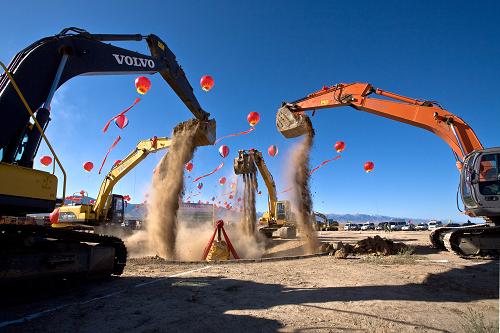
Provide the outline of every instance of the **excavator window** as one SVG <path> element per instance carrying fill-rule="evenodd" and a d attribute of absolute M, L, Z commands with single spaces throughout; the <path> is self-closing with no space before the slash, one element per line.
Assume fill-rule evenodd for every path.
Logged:
<path fill-rule="evenodd" d="M 472 195 L 473 190 L 472 185 L 472 179 L 475 173 L 473 170 L 473 164 L 475 159 L 471 156 L 464 160 L 464 165 L 461 176 L 462 196 L 465 207 L 472 208 L 476 208 L 477 204 L 475 200 Z"/>
<path fill-rule="evenodd" d="M 284 203 L 282 203 L 278 202 L 277 204 L 276 202 L 276 219 L 279 220 L 285 220 L 286 218 L 286 208 Z"/>
<path fill-rule="evenodd" d="M 500 154 L 490 154 L 481 156 L 479 175 L 479 190 L 482 195 L 500 195 L 500 188 L 499 167 Z"/>

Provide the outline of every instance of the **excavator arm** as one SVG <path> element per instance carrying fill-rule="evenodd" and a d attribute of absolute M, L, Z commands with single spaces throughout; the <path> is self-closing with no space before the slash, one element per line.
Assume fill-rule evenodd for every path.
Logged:
<path fill-rule="evenodd" d="M 275 183 L 273 178 L 270 172 L 265 163 L 261 152 L 254 149 L 248 150 L 240 150 L 238 156 L 234 161 L 234 170 L 236 175 L 245 174 L 255 174 L 258 169 L 265 183 L 268 190 L 268 205 L 269 209 L 268 210 L 271 218 L 274 219 L 275 210 L 274 208 L 276 204 L 277 200 L 277 193 Z"/>
<path fill-rule="evenodd" d="M 483 149 L 482 145 L 471 127 L 459 117 L 441 107 L 438 103 L 431 101 L 424 101 L 410 98 L 376 88 L 367 83 L 355 83 L 347 84 L 341 83 L 312 93 L 301 99 L 290 103 L 283 103 L 277 114 L 276 124 L 279 131 L 287 138 L 296 137 L 306 133 L 306 122 L 307 116 L 304 111 L 345 106 L 349 106 L 353 108 L 425 129 L 432 132 L 441 138 L 450 146 L 458 160 L 462 162 L 465 156 L 473 151 Z M 386 98 L 376 98 L 372 96 L 378 96 Z"/>
<path fill-rule="evenodd" d="M 143 140 L 138 143 L 135 149 L 120 162 L 114 165 L 109 173 L 107 174 L 102 183 L 94 204 L 92 209 L 96 216 L 96 220 L 100 220 L 106 216 L 111 204 L 110 196 L 116 183 L 147 157 L 151 153 L 168 148 L 171 143 L 171 139 L 164 137 L 154 137 L 148 140 Z"/>
<path fill-rule="evenodd" d="M 174 54 L 160 38 L 153 34 L 145 36 L 138 34 L 129 35 L 109 34 L 92 34 L 77 28 L 67 28 L 57 35 L 39 40 L 18 53 L 8 66 L 8 70 L 19 87 L 30 107 L 34 110 L 38 110 L 36 117 L 41 126 L 45 130 L 50 119 L 50 104 L 56 90 L 67 81 L 79 75 L 130 74 L 149 74 L 160 73 L 186 106 L 200 122 L 210 123 L 211 131 L 215 132 L 215 121 L 208 121 L 210 114 L 202 109 L 184 72 L 177 62 Z M 0 79 L 0 148 L 3 163 L 16 163 L 22 166 L 31 167 L 40 143 L 40 134 L 36 127 L 30 125 L 29 116 L 7 75 L 3 74 Z M 152 55 L 146 55 L 109 44 L 104 42 L 111 41 L 141 41 L 145 39 Z M 200 145 L 213 144 L 214 133 L 210 137 L 198 138 Z"/>

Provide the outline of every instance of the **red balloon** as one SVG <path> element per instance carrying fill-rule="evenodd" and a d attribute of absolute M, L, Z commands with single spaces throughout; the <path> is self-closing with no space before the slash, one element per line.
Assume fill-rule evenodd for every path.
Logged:
<path fill-rule="evenodd" d="M 370 161 L 366 161 L 368 162 L 364 163 L 364 169 L 367 173 L 372 171 L 374 168 L 374 163 Z"/>
<path fill-rule="evenodd" d="M 189 163 L 186 163 L 185 167 L 188 172 L 191 172 L 194 166 L 192 162 L 187 162 Z"/>
<path fill-rule="evenodd" d="M 345 148 L 345 143 L 343 141 L 339 141 L 335 143 L 334 148 L 337 152 L 342 152 Z"/>
<path fill-rule="evenodd" d="M 237 200 L 239 203 L 241 200 L 240 196 Z"/>
<path fill-rule="evenodd" d="M 128 125 L 129 121 L 127 117 L 123 114 L 121 114 L 117 116 L 114 121 L 118 128 L 119 127 L 121 129 L 125 128 Z"/>
<path fill-rule="evenodd" d="M 233 199 L 235 197 L 233 195 L 229 195 L 229 199 Z"/>
<path fill-rule="evenodd" d="M 83 169 L 84 167 L 85 171 L 90 172 L 92 170 L 94 166 L 92 162 L 88 161 L 83 164 Z"/>
<path fill-rule="evenodd" d="M 59 208 L 55 208 L 52 213 L 49 214 L 49 219 L 51 223 L 58 223 L 59 215 Z"/>
<path fill-rule="evenodd" d="M 40 158 L 40 163 L 44 165 L 45 166 L 49 166 L 52 162 L 52 157 L 48 156 L 44 156 Z"/>
<path fill-rule="evenodd" d="M 226 182 L 226 177 L 221 177 L 219 180 L 219 184 L 222 185 L 224 185 Z"/>
<path fill-rule="evenodd" d="M 219 149 L 219 154 L 224 158 L 228 156 L 229 152 L 229 147 L 225 145 L 221 145 Z"/>
<path fill-rule="evenodd" d="M 272 157 L 276 156 L 278 153 L 278 149 L 276 145 L 272 145 L 270 146 L 269 146 L 268 150 L 268 154 Z"/>
<path fill-rule="evenodd" d="M 204 75 L 200 80 L 200 84 L 203 90 L 208 92 L 208 91 L 212 89 L 214 85 L 214 80 L 211 76 L 207 75 Z"/>
<path fill-rule="evenodd" d="M 247 120 L 252 127 L 256 125 L 259 121 L 260 120 L 260 116 L 259 113 L 255 112 L 250 112 L 247 116 Z"/>
<path fill-rule="evenodd" d="M 140 76 L 136 78 L 135 82 L 135 86 L 138 93 L 143 95 L 147 93 L 151 87 L 151 81 L 147 78 L 143 76 Z"/>

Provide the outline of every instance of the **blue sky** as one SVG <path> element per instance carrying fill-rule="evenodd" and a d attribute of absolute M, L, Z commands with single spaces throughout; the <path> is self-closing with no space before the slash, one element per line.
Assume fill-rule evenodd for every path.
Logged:
<path fill-rule="evenodd" d="M 9 13 L 0 22 L 0 59 L 8 63 L 16 52 L 38 39 L 58 32 L 68 26 L 80 27 L 94 33 L 154 33 L 164 40 L 177 56 L 193 86 L 201 105 L 217 119 L 219 136 L 247 129 L 246 115 L 251 111 L 260 112 L 261 120 L 252 134 L 225 140 L 231 151 L 221 172 L 204 180 L 203 200 L 209 199 L 218 189 L 216 185 L 218 177 L 232 174 L 232 159 L 240 148 L 256 148 L 265 151 L 270 144 L 279 146 L 279 156 L 266 160 L 280 190 L 284 189 L 287 157 L 297 140 L 285 140 L 275 129 L 275 113 L 281 102 L 295 100 L 326 85 L 344 82 L 368 82 L 377 87 L 411 97 L 439 101 L 445 108 L 466 120 L 486 147 L 499 145 L 500 99 L 496 82 L 500 74 L 500 56 L 498 15 L 500 6 L 499 2 L 433 1 L 340 2 L 328 1 L 253 1 L 237 3 L 229 1 L 138 2 L 134 1 L 36 2 L 17 1 L 9 4 Z M 455 208 L 458 175 L 450 148 L 436 136 L 423 130 L 348 108 L 318 111 L 313 119 L 317 135 L 311 157 L 311 168 L 334 155 L 333 144 L 340 139 L 347 143 L 342 158 L 322 168 L 313 175 L 311 184 L 315 210 L 336 213 L 361 213 L 466 220 Z M 177 123 L 192 116 L 159 75 L 152 76 L 152 89 L 129 114 L 130 125 L 121 132 L 114 124 L 106 135 L 100 132 L 106 121 L 131 103 L 137 95 L 133 85 L 134 75 L 122 76 L 90 76 L 74 78 L 57 91 L 52 108 L 52 119 L 47 134 L 59 154 L 68 173 L 68 194 L 84 189 L 95 196 L 103 177 L 96 172 L 106 150 L 119 133 L 123 139 L 110 155 L 104 170 L 109 170 L 112 162 L 127 155 L 139 140 L 154 136 L 169 136 Z M 152 175 L 152 171 L 161 156 L 152 155 L 121 181 L 115 189 L 116 193 L 129 194 L 134 202 L 142 201 Z M 195 154 L 193 175 L 198 176 L 215 168 L 221 161 L 216 147 L 202 147 Z M 203 74 L 213 75 L 216 87 L 208 93 L 202 92 L 198 82 Z M 145 43 L 118 44 L 139 52 L 148 52 Z M 361 167 L 366 160 L 375 161 L 375 171 L 367 175 Z M 97 166 L 91 174 L 83 173 L 82 164 L 89 159 Z M 259 196 L 257 209 L 263 211 L 266 206 L 265 196 Z M 48 153 L 48 149 L 42 145 L 38 157 Z"/>

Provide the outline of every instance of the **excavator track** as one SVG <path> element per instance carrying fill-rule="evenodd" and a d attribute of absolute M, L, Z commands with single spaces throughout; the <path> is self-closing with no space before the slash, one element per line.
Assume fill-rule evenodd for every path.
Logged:
<path fill-rule="evenodd" d="M 84 232 L 53 228 L 46 226 L 5 224 L 0 226 L 0 272 L 3 273 L 0 280 L 25 279 L 43 277 L 61 276 L 62 277 L 75 275 L 90 277 L 101 277 L 122 274 L 126 264 L 127 250 L 122 240 L 116 237 Z"/>
<path fill-rule="evenodd" d="M 430 240 L 433 247 L 447 250 L 462 258 L 498 258 L 500 253 L 500 227 L 496 226 L 487 226 L 482 225 L 478 226 L 472 226 L 456 228 L 439 228 L 430 233 Z"/>

